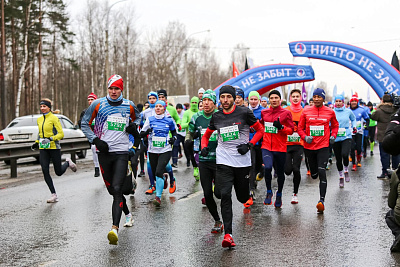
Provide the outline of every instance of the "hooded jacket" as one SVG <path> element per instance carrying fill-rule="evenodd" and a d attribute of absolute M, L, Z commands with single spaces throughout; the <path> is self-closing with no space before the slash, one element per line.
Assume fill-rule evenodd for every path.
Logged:
<path fill-rule="evenodd" d="M 353 112 L 349 109 L 344 107 L 340 108 L 335 107 L 334 109 L 335 115 L 336 113 L 336 118 L 339 123 L 339 130 L 335 142 L 340 142 L 346 139 L 351 139 L 352 137 L 352 129 L 356 127 L 356 118 Z"/>
<path fill-rule="evenodd" d="M 190 107 L 191 108 L 185 111 L 182 119 L 182 123 L 181 125 L 182 129 L 188 130 L 189 123 L 193 115 L 198 112 L 198 106 L 199 98 L 197 97 L 192 97 Z M 196 104 L 192 103 L 195 102 L 196 102 Z"/>
<path fill-rule="evenodd" d="M 379 143 L 383 142 L 384 135 L 386 130 L 387 126 L 391 119 L 391 116 L 398 110 L 394 107 L 393 107 L 392 103 L 381 103 L 377 108 L 376 112 L 375 112 L 371 114 L 371 118 L 376 121 L 377 121 L 377 138 Z"/>

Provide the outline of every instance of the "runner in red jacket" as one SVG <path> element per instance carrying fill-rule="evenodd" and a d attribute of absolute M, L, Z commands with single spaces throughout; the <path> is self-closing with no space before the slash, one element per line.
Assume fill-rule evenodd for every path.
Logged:
<path fill-rule="evenodd" d="M 325 90 L 318 88 L 314 91 L 313 96 L 314 106 L 310 107 L 304 109 L 299 121 L 298 132 L 301 138 L 305 141 L 304 146 L 304 151 L 310 167 L 311 175 L 312 179 L 320 178 L 320 200 L 317 205 L 317 209 L 319 213 L 323 213 L 324 209 L 324 203 L 327 185 L 326 174 L 326 167 L 329 156 L 329 145 L 334 143 L 338 132 L 339 124 L 336 118 L 336 116 L 333 110 L 323 105 L 325 98 Z"/>
<path fill-rule="evenodd" d="M 269 99 L 271 105 L 269 109 L 266 109 L 261 112 L 261 118 L 260 122 L 264 125 L 265 129 L 263 137 L 262 147 L 262 153 L 265 170 L 265 178 L 267 189 L 267 193 L 264 202 L 265 205 L 271 205 L 273 196 L 271 184 L 273 163 L 275 162 L 276 170 L 278 177 L 278 189 L 276 195 L 276 200 L 274 204 L 275 208 L 280 208 L 282 205 L 282 192 L 285 179 L 284 168 L 285 166 L 287 146 L 287 136 L 293 133 L 294 127 L 291 112 L 281 107 L 281 96 L 279 90 L 272 90 L 269 95 Z"/>

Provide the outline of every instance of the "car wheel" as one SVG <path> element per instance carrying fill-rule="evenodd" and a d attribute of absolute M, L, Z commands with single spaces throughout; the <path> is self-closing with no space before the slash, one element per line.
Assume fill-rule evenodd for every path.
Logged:
<path fill-rule="evenodd" d="M 82 150 L 78 152 L 77 151 L 77 156 L 81 159 L 85 158 L 87 153 L 87 151 L 86 150 Z"/>

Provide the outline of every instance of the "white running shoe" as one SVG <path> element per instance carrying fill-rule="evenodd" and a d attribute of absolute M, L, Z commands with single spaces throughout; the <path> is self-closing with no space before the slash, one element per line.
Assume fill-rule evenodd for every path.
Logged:
<path fill-rule="evenodd" d="M 291 202 L 291 204 L 298 204 L 298 199 L 297 194 L 293 194 Z"/>
<path fill-rule="evenodd" d="M 76 164 L 69 158 L 66 158 L 66 160 L 69 164 L 69 168 L 74 172 L 78 171 L 77 170 Z"/>
<path fill-rule="evenodd" d="M 118 244 L 118 230 L 114 228 L 112 228 L 108 234 L 108 237 L 107 235 L 109 242 L 109 244 L 116 245 Z"/>
<path fill-rule="evenodd" d="M 132 227 L 133 225 L 134 220 L 133 219 L 131 214 L 127 215 L 126 216 L 126 221 L 124 225 L 124 227 Z"/>
<path fill-rule="evenodd" d="M 58 199 L 57 194 L 53 193 L 49 199 L 47 199 L 47 203 L 54 203 L 58 202 Z"/>

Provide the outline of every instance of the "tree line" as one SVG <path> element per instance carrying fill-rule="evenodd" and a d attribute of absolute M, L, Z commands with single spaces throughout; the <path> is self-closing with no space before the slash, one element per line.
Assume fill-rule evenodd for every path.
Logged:
<path fill-rule="evenodd" d="M 214 88 L 230 77 L 230 70 L 222 71 L 215 54 L 210 47 L 210 40 L 199 41 L 188 35 L 184 25 L 177 21 L 172 21 L 163 29 L 151 32 L 141 32 L 136 23 L 138 17 L 131 6 L 122 3 L 112 8 L 107 1 L 87 0 L 79 14 L 71 18 L 67 11 L 66 3 L 62 0 L 1 0 L 1 62 L 0 83 L 1 95 L 0 108 L 1 130 L 14 118 L 19 116 L 38 113 L 39 99 L 46 97 L 53 100 L 53 110 L 57 109 L 76 122 L 81 111 L 87 107 L 87 96 L 91 91 L 100 97 L 106 95 L 106 81 L 111 74 L 120 74 L 124 80 L 124 97 L 131 99 L 136 103 L 144 102 L 149 91 L 165 88 L 170 95 L 184 95 L 187 84 L 190 95 L 196 95 L 199 88 Z"/>

